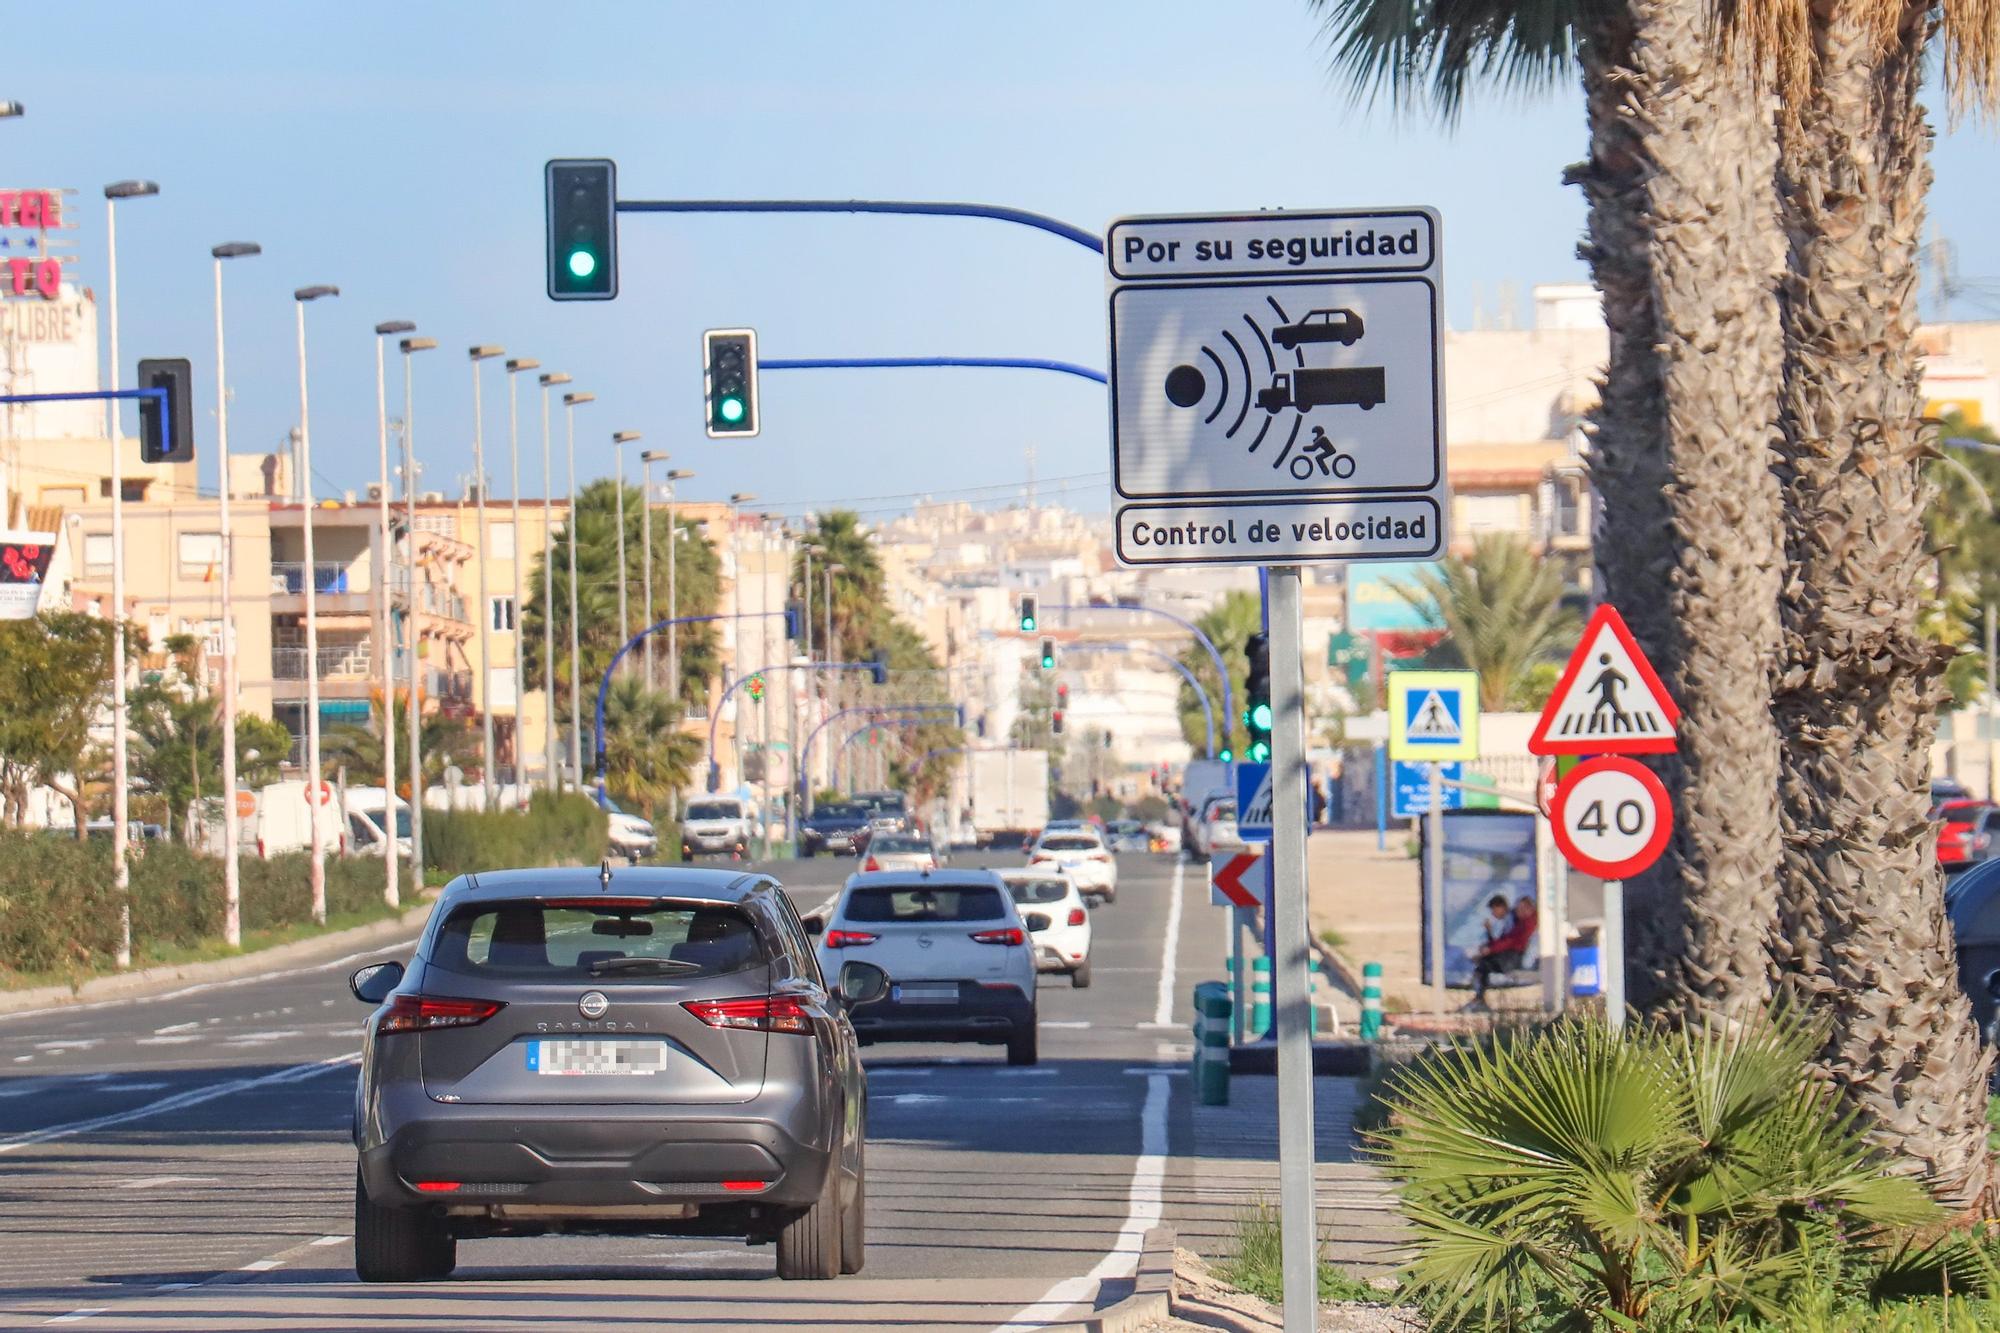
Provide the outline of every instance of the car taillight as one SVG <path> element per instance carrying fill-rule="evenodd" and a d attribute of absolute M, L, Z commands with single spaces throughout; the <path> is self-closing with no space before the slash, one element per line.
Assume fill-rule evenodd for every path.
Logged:
<path fill-rule="evenodd" d="M 795 1033 L 811 1032 L 811 1018 L 801 1002 L 793 998 L 780 996 L 765 996 L 730 999 L 683 1002 L 683 1007 L 705 1024 L 712 1027 Z"/>
<path fill-rule="evenodd" d="M 1049 863 L 1055 861 L 1055 857 L 1042 853 L 1037 853 L 1030 858 L 1030 865 Z"/>
<path fill-rule="evenodd" d="M 377 1022 L 377 1035 L 448 1028 L 470 1027 L 484 1022 L 505 1007 L 502 1002 L 416 995 L 398 995 L 393 997 L 387 1010 Z"/>
<path fill-rule="evenodd" d="M 1112 860 L 1111 855 L 1106 851 L 1101 850 L 1090 853 L 1088 859 L 1099 862 L 1108 862 Z"/>
<path fill-rule="evenodd" d="M 1012 946 L 1022 945 L 1025 941 L 1025 933 L 1018 927 L 1008 927 L 994 930 L 972 932 L 969 937 L 978 943 Z"/>
<path fill-rule="evenodd" d="M 863 869 L 866 872 L 878 872 L 881 868 L 877 859 L 871 854 L 864 864 Z"/>
<path fill-rule="evenodd" d="M 879 939 L 879 935 L 863 932 L 839 930 L 828 930 L 823 937 L 823 944 L 830 949 L 834 949 L 871 944 Z"/>
<path fill-rule="evenodd" d="M 1077 907 L 1071 909 L 1068 915 L 1067 924 L 1072 927 L 1085 925 L 1086 921 L 1086 914 L 1083 908 Z"/>

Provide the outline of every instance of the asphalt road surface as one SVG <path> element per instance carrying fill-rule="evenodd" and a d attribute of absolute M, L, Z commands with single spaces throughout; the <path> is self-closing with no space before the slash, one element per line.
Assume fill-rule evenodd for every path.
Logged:
<path fill-rule="evenodd" d="M 347 973 L 372 957 L 407 957 L 408 946 L 135 1000 L 0 1016 L 0 1329 L 80 1322 L 92 1330 L 605 1329 L 1026 1329 L 1074 1318 L 1125 1295 L 1143 1231 L 1160 1220 L 1167 1155 L 1187 1137 L 1187 986 L 1216 957 L 1202 872 L 1166 857 L 1123 856 L 1118 902 L 1094 912 L 1094 983 L 1079 991 L 1060 976 L 1041 982 L 1041 1064 L 1009 1069 L 999 1046 L 871 1046 L 867 1270 L 831 1283 L 780 1283 L 770 1248 L 712 1239 L 538 1238 L 462 1242 L 458 1273 L 446 1283 L 362 1286 L 352 1276 L 353 1153 L 348 1135 L 360 1027 L 368 1011 L 347 993 Z M 825 860 L 772 866 L 804 911 L 827 899 L 854 862 Z"/>

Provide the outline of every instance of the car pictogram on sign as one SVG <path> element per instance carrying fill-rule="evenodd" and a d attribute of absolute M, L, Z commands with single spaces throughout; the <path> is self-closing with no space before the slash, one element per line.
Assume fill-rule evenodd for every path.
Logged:
<path fill-rule="evenodd" d="M 1337 342 L 1350 347 L 1364 335 L 1363 317 L 1350 308 L 1312 310 L 1296 323 L 1281 325 L 1272 330 L 1272 340 L 1280 347 L 1290 351 L 1305 343 Z"/>

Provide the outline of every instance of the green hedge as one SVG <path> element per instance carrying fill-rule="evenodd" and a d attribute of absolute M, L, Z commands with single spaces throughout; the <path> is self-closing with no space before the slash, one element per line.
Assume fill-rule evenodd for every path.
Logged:
<path fill-rule="evenodd" d="M 82 974 L 112 967 L 117 941 L 117 904 L 109 842 L 95 839 L 84 843 L 49 833 L 0 832 L 0 981 L 20 973 Z M 191 949 L 218 942 L 223 931 L 223 862 L 170 843 L 149 843 L 131 865 L 132 933 L 135 950 L 141 957 L 164 948 Z M 240 863 L 240 924 L 245 933 L 302 925 L 311 919 L 307 856 L 299 852 L 264 861 L 248 857 Z M 373 858 L 329 859 L 325 876 L 329 916 L 382 914 L 382 864 Z"/>
<path fill-rule="evenodd" d="M 541 792 L 532 795 L 529 811 L 426 811 L 424 818 L 424 853 L 427 866 L 453 875 L 502 868 L 595 864 L 604 856 L 608 845 L 608 822 L 605 813 L 588 797 L 573 793 L 558 795 Z"/>

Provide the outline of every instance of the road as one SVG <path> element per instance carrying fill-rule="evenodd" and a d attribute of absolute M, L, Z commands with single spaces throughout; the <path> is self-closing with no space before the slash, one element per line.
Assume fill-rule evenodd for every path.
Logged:
<path fill-rule="evenodd" d="M 1118 903 L 1094 912 L 1094 985 L 1084 991 L 1044 978 L 1040 1066 L 1011 1070 L 999 1047 L 883 1046 L 869 1048 L 868 1263 L 863 1275 L 823 1284 L 779 1283 L 770 1248 L 710 1239 L 547 1238 L 464 1242 L 457 1274 L 449 1283 L 365 1287 L 352 1278 L 350 1108 L 363 1009 L 344 984 L 361 957 L 132 1001 L 0 1017 L 0 1253 L 0 1328 L 81 1322 L 92 1329 L 784 1329 L 916 1328 L 1018 1330 L 1071 1318 L 1122 1296 L 1142 1232 L 1159 1220 L 1168 1152 L 1188 1136 L 1186 990 L 1200 967 L 1214 972 L 1215 942 L 1200 871 L 1182 876 L 1169 857 L 1124 856 Z M 852 861 L 773 865 L 804 910 L 829 897 Z M 366 958 L 408 955 L 407 944 Z"/>

